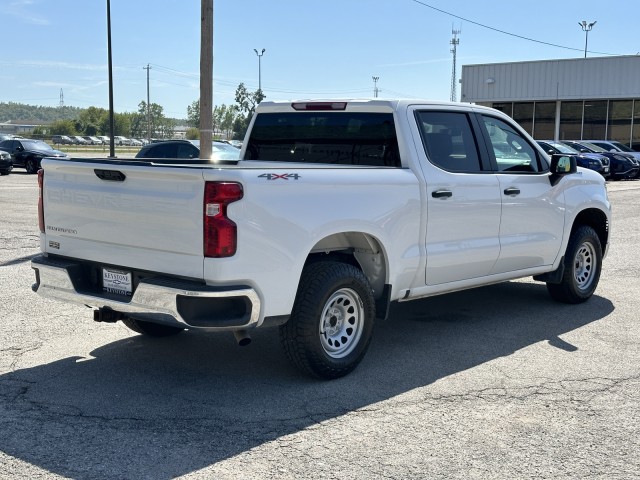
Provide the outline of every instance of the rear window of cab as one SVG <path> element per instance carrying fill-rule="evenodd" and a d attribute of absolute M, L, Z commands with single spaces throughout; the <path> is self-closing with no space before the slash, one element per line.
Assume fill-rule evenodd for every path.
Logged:
<path fill-rule="evenodd" d="M 311 111 L 308 112 L 261 113 L 257 115 L 248 141 L 244 159 L 248 160 L 369 166 L 382 167 L 397 167 L 401 165 L 393 113 Z"/>

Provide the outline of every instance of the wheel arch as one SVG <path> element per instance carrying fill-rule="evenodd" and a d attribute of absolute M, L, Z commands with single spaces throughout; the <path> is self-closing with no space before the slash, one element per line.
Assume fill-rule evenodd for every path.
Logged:
<path fill-rule="evenodd" d="M 311 263 L 328 260 L 333 260 L 350 264 L 361 270 L 367 279 L 373 291 L 378 318 L 386 318 L 389 306 L 391 293 L 391 287 L 389 283 L 389 270 L 388 257 L 381 241 L 371 234 L 362 232 L 341 232 L 332 234 L 320 240 L 314 245 L 306 259 L 305 266 Z"/>
<path fill-rule="evenodd" d="M 602 248 L 603 257 L 607 250 L 610 234 L 609 227 L 609 221 L 606 214 L 602 210 L 595 208 L 589 208 L 579 212 L 574 221 L 572 227 L 572 233 L 581 226 L 588 226 L 594 229 L 599 238 Z"/>

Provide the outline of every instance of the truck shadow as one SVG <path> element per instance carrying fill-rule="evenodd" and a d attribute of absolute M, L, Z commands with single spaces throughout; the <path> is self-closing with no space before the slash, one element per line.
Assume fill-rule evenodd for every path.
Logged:
<path fill-rule="evenodd" d="M 167 479 L 190 473 L 322 422 L 396 396 L 543 341 L 570 353 L 578 348 L 560 339 L 561 335 L 607 317 L 615 308 L 609 300 L 596 296 L 584 305 L 568 306 L 552 302 L 543 285 L 513 282 L 393 306 L 389 320 L 378 323 L 369 353 L 357 370 L 348 377 L 330 382 L 315 381 L 293 371 L 280 350 L 276 329 L 255 333 L 253 345 L 240 349 L 229 335 L 182 334 L 174 338 L 154 340 L 134 336 L 97 348 L 89 359 L 71 357 L 37 367 L 14 371 L 0 377 L 0 395 L 3 399 L 0 420 L 0 451 L 61 476 L 79 479 L 108 478 L 140 478 Z"/>

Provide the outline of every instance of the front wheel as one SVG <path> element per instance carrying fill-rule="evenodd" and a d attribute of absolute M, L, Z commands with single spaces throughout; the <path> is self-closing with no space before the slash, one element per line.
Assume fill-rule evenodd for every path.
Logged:
<path fill-rule="evenodd" d="M 331 379 L 342 377 L 355 369 L 365 355 L 371 339 L 375 314 L 375 304 L 372 290 L 364 274 L 357 268 L 348 264 L 332 261 L 309 264 L 303 271 L 291 317 L 288 322 L 280 327 L 280 340 L 288 358 L 300 370 L 318 378 Z"/>
<path fill-rule="evenodd" d="M 598 286 L 602 263 L 602 247 L 598 236 L 594 229 L 588 226 L 581 226 L 571 233 L 564 259 L 564 272 L 561 282 L 557 284 L 547 283 L 547 288 L 553 299 L 564 303 L 575 304 L 584 302 L 592 296 Z"/>

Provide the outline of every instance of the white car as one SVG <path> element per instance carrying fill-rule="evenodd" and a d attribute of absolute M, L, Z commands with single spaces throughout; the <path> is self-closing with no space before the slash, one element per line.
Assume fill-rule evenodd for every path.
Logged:
<path fill-rule="evenodd" d="M 114 144 L 120 146 L 130 146 L 132 145 L 132 141 L 128 138 L 123 136 L 114 136 Z"/>

